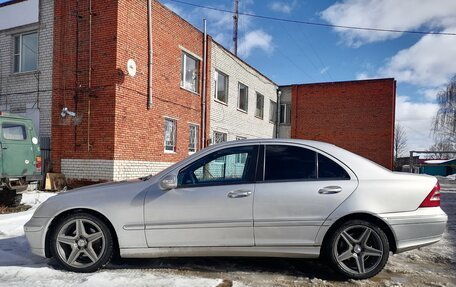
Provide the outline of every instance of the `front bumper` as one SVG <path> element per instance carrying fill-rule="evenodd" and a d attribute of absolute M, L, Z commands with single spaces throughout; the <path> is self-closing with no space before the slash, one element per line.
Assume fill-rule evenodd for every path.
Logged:
<path fill-rule="evenodd" d="M 440 207 L 428 207 L 426 208 L 420 208 L 411 212 L 405 212 L 381 214 L 381 216 L 391 227 L 395 235 L 396 241 L 396 253 L 400 253 L 406 251 L 417 248 L 437 242 L 441 239 L 445 231 L 448 218 L 447 216 Z"/>
<path fill-rule="evenodd" d="M 45 238 L 47 227 L 50 222 L 51 218 L 37 217 L 32 217 L 24 226 L 24 231 L 32 252 L 33 253 L 42 257 L 46 257 L 45 250 Z"/>

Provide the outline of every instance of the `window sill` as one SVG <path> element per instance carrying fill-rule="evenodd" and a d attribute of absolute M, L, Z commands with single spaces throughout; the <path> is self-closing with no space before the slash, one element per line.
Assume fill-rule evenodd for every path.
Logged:
<path fill-rule="evenodd" d="M 196 153 L 196 151 L 192 152 L 190 152 L 189 150 L 188 155 L 192 155 Z"/>
<path fill-rule="evenodd" d="M 243 113 L 248 114 L 248 111 L 243 110 L 239 108 L 237 108 L 237 110 Z"/>
<path fill-rule="evenodd" d="M 200 96 L 200 94 L 199 93 L 192 90 L 186 88 L 182 86 L 180 86 L 181 89 L 191 93 L 195 95 Z"/>
<path fill-rule="evenodd" d="M 8 76 L 12 77 L 21 76 L 31 75 L 35 75 L 36 73 L 40 73 L 39 70 L 33 70 L 33 71 L 17 72 L 13 72 Z"/>
<path fill-rule="evenodd" d="M 217 99 L 218 98 L 214 98 L 214 101 L 218 103 L 223 105 L 228 106 L 228 105 L 227 101 L 226 103 L 222 101 Z"/>
<path fill-rule="evenodd" d="M 262 120 L 265 118 L 261 117 L 255 115 L 255 118 Z"/>
<path fill-rule="evenodd" d="M 174 151 L 164 150 L 164 153 L 167 154 L 176 154 L 176 151 Z"/>

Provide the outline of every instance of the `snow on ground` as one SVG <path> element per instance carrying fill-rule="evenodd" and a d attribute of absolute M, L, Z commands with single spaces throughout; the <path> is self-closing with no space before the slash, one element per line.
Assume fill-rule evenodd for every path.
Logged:
<path fill-rule="evenodd" d="M 392 256 L 385 268 L 379 275 L 368 280 L 357 281 L 351 280 L 347 281 L 341 280 L 329 269 L 316 261 L 296 259 L 264 258 L 191 258 L 169 259 L 135 259 L 123 260 L 92 274 L 82 274 L 67 272 L 58 268 L 54 262 L 31 254 L 23 232 L 23 226 L 32 215 L 39 204 L 54 194 L 34 191 L 24 194 L 23 202 L 33 207 L 22 213 L 0 215 L 0 286 L 53 286 L 151 286 L 214 287 L 218 286 L 229 287 L 232 280 L 234 287 L 253 286 L 363 286 L 385 286 L 389 287 L 410 286 L 456 286 L 456 193 L 442 193 L 442 207 L 449 216 L 448 231 L 442 240 L 436 244 L 416 250 Z M 223 278 L 228 281 L 222 284 Z"/>

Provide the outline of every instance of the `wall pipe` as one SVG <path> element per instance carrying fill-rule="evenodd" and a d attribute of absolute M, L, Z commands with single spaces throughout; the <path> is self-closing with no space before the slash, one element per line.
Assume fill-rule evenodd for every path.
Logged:
<path fill-rule="evenodd" d="M 206 19 L 203 19 L 204 28 L 203 53 L 203 77 L 202 98 L 202 111 L 201 136 L 201 142 L 202 142 L 201 146 L 203 149 L 206 145 L 206 101 L 207 87 L 206 89 L 207 81 L 207 34 Z"/>
<path fill-rule="evenodd" d="M 279 138 L 280 136 L 280 112 L 281 96 L 282 92 L 278 87 L 277 89 L 277 94 L 276 119 L 276 138 Z"/>
<path fill-rule="evenodd" d="M 147 2 L 148 24 L 148 55 L 149 53 L 148 60 L 148 90 L 147 109 L 151 110 L 152 106 L 152 96 L 153 92 L 152 85 L 152 72 L 153 54 L 152 23 L 152 1 L 154 0 L 148 0 Z"/>

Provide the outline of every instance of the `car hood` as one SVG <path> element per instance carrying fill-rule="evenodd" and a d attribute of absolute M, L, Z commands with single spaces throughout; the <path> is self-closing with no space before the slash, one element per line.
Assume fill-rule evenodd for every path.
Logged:
<path fill-rule="evenodd" d="M 66 210 L 78 208 L 85 208 L 99 211 L 108 210 L 111 212 L 124 204 L 138 206 L 142 206 L 144 201 L 145 194 L 150 187 L 154 185 L 154 181 L 137 179 L 128 181 L 116 182 L 112 182 L 93 185 L 59 193 L 58 195 L 51 197 L 43 203 L 40 206 L 35 212 L 34 217 L 52 217 Z"/>

